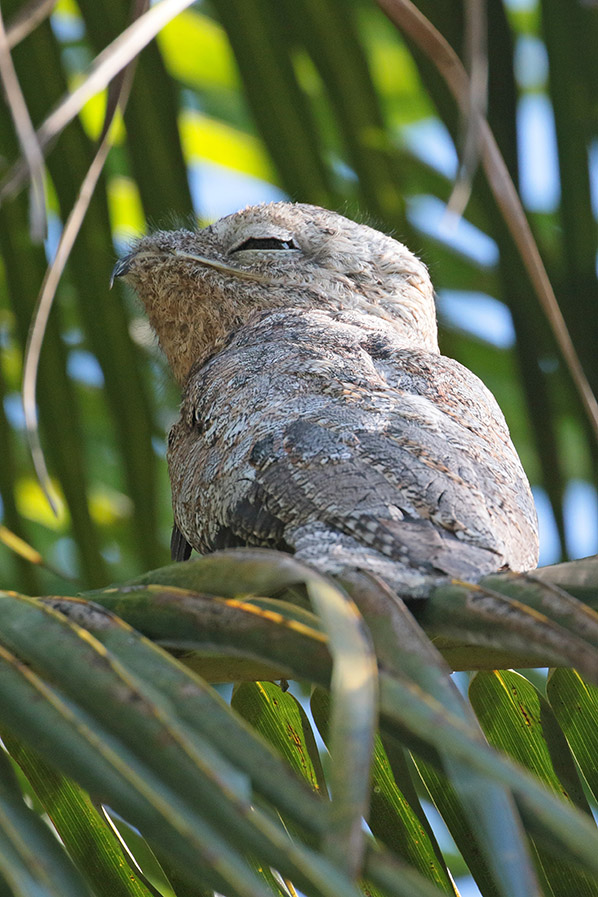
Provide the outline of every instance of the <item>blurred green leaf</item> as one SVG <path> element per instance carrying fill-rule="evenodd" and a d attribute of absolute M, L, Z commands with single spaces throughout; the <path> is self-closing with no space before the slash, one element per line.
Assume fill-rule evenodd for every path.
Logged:
<path fill-rule="evenodd" d="M 167 69 L 172 76 L 198 89 L 215 88 L 236 90 L 239 86 L 235 64 L 225 32 L 214 20 L 193 9 L 179 15 L 160 32 L 158 39 L 158 45 L 166 63 Z"/>

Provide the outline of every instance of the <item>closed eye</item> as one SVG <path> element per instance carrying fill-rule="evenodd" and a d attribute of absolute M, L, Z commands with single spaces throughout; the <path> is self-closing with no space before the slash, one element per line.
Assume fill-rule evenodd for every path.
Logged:
<path fill-rule="evenodd" d="M 231 250 L 231 253 L 246 250 L 295 250 L 299 248 L 295 242 L 291 239 L 287 240 L 273 237 L 250 237 L 238 246 Z"/>

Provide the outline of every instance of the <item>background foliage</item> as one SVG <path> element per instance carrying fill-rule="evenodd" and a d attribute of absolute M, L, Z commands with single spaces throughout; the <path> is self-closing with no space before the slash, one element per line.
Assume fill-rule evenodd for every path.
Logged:
<path fill-rule="evenodd" d="M 596 447 L 535 295 L 482 173 L 478 172 L 465 218 L 491 240 L 464 226 L 439 228 L 438 219 L 452 186 L 449 132 L 459 147 L 464 125 L 431 63 L 405 42 L 377 7 L 367 0 L 348 4 L 225 0 L 196 5 L 172 21 L 141 54 L 123 124 L 114 129 L 114 145 L 61 284 L 43 351 L 39 390 L 42 441 L 52 475 L 64 499 L 64 513 L 55 521 L 36 486 L 24 444 L 19 403 L 22 356 L 32 309 L 47 261 L 91 157 L 102 120 L 103 96 L 94 97 L 58 138 L 48 157 L 49 233 L 46 249 L 30 245 L 25 194 L 4 198 L 2 209 L 2 439 L 4 450 L 0 486 L 5 524 L 40 548 L 48 560 L 90 585 L 123 578 L 167 560 L 168 490 L 161 461 L 164 433 L 178 400 L 131 296 L 107 289 L 112 265 L 124 242 L 149 222 L 159 226 L 234 210 L 248 200 L 280 196 L 327 205 L 392 231 L 428 261 L 438 291 L 442 349 L 474 369 L 499 397 L 532 483 L 549 497 L 565 551 L 564 496 L 586 496 L 574 509 L 587 529 L 586 554 L 594 550 L 596 505 L 594 488 L 567 485 L 595 482 Z M 489 120 L 516 184 L 523 165 L 530 220 L 588 378 L 596 382 L 596 218 L 592 207 L 591 164 L 596 158 L 596 8 L 574 2 L 564 24 L 559 2 L 507 6 L 496 0 L 488 3 Z M 62 0 L 48 19 L 14 48 L 13 58 L 32 119 L 39 125 L 96 54 L 126 25 L 128 12 L 119 0 L 75 4 Z M 461 53 L 465 23 L 460 3 L 419 4 Z M 40 590 L 40 578 L 2 548 L 2 584 Z M 544 143 L 535 151 L 533 121 L 553 111 L 558 151 L 558 178 L 548 130 L 536 132 Z M 5 170 L 19 154 L 7 106 L 0 133 Z M 505 305 L 492 307 L 482 338 L 472 331 L 489 304 L 485 295 Z M 547 559 L 556 560 L 550 517 L 545 515 Z M 554 190 L 534 193 L 529 166 Z M 9 24 L 22 4 L 3 0 L 3 16 Z M 45 590 L 57 584 L 41 574 Z M 569 551 L 579 551 L 570 532 Z"/>
<path fill-rule="evenodd" d="M 37 393 L 41 437 L 54 487 L 63 499 L 55 519 L 32 472 L 19 396 L 24 352 L 37 294 L 100 137 L 107 93 L 91 97 L 69 125 L 51 132 L 47 156 L 48 236 L 43 246 L 30 238 L 30 201 L 24 183 L 15 190 L 12 167 L 21 153 L 8 102 L 0 107 L 0 365 L 1 523 L 40 551 L 45 563 L 32 564 L 0 544 L 0 587 L 30 594 L 69 594 L 138 576 L 167 562 L 171 514 L 164 458 L 164 436 L 179 399 L 138 307 L 120 284 L 109 291 L 110 270 L 127 240 L 150 225 L 204 222 L 252 201 L 282 197 L 324 205 L 394 233 L 427 261 L 437 288 L 442 350 L 473 369 L 496 393 L 539 501 L 546 561 L 595 552 L 598 539 L 595 437 L 534 291 L 519 248 L 509 232 L 483 169 L 469 168 L 473 191 L 462 223 L 443 219 L 468 127 L 429 55 L 398 31 L 372 0 L 216 0 L 196 3 L 167 24 L 139 56 L 128 103 L 110 131 L 113 144 L 58 290 L 42 352 Z M 135 734 L 143 719 L 133 715 L 124 684 L 150 702 L 157 668 L 170 689 L 191 687 L 181 667 L 141 640 L 134 660 L 119 644 L 119 622 L 93 633 L 96 641 L 71 672 L 97 664 L 107 637 L 115 680 L 83 681 L 97 701 L 91 704 L 49 663 L 53 649 L 62 660 L 86 641 L 80 633 L 24 600 L 18 612 L 7 602 L 2 646 L 32 666 L 38 679 L 4 684 L 3 736 L 88 883 L 71 882 L 59 858 L 51 877 L 61 894 L 94 891 L 144 893 L 156 886 L 148 847 L 136 845 L 150 880 L 133 884 L 118 848 L 85 792 L 54 769 L 52 758 L 67 756 L 61 768 L 144 831 L 179 895 L 226 886 L 226 893 L 286 893 L 268 870 L 281 846 L 265 821 L 258 837 L 240 813 L 246 793 L 227 764 L 240 764 L 254 789 L 293 827 L 314 823 L 285 870 L 308 893 L 354 893 L 321 811 L 285 777 L 295 814 L 285 818 L 284 796 L 260 793 L 261 740 L 250 772 L 237 755 L 223 761 L 208 732 L 207 765 L 230 793 L 225 812 L 209 825 L 199 846 L 181 832 L 205 824 L 185 803 L 187 792 L 217 806 L 209 784 L 197 785 L 193 764 L 167 783 Z M 519 193 L 582 364 L 595 393 L 597 329 L 598 8 L 589 2 L 417 2 L 417 6 L 471 69 L 471 58 L 488 62 L 487 117 Z M 515 789 L 510 774 L 479 745 L 476 720 L 444 682 L 444 672 L 403 621 L 418 649 L 380 685 L 384 744 L 377 744 L 371 830 L 391 853 L 366 871 L 366 893 L 452 893 L 444 862 L 421 811 L 399 742 L 417 750 L 418 789 L 424 781 L 484 895 L 537 895 L 523 853 L 502 873 L 497 869 L 522 836 L 510 796 L 486 781 L 487 814 L 467 806 L 466 781 L 489 775 Z M 588 815 L 589 808 L 569 751 L 570 747 L 592 793 L 597 695 L 575 674 L 559 670 L 539 691 L 519 674 L 481 672 L 472 685 L 472 706 L 489 741 L 507 751 Z M 132 14 L 120 0 L 61 0 L 57 3 L 0 2 L 17 78 L 33 123 L 39 128 L 65 94 L 84 82 L 90 63 L 127 25 Z M 586 828 L 518 781 L 517 804 L 527 827 L 543 894 L 596 894 L 595 844 Z M 229 587 L 200 565 L 200 586 L 173 573 L 142 582 L 138 605 L 103 592 L 93 596 L 145 633 L 181 650 L 182 634 L 151 602 L 173 585 L 230 599 L 249 590 L 252 567 Z M 238 688 L 232 704 L 271 742 L 291 723 L 267 723 L 272 706 L 289 713 L 311 785 L 325 792 L 324 774 L 298 703 L 265 685 Z M 329 685 L 330 670 L 318 653 L 323 622 L 305 610 L 306 646 L 284 641 L 269 658 L 262 644 L 272 606 L 264 605 L 252 657 L 259 670 Z M 534 629 L 502 637 L 503 655 L 566 665 L 572 656 L 595 682 L 594 617 L 557 645 L 535 614 Z M 475 643 L 469 603 L 453 592 L 433 606 L 424 625 L 439 637 L 454 637 L 455 619 Z M 256 881 L 239 885 L 240 858 L 228 853 L 216 876 L 200 849 L 225 850 L 220 839 L 235 819 L 235 839 L 251 844 Z M 117 763 L 90 774 L 99 761 L 81 734 L 91 717 L 105 759 L 120 738 L 136 772 L 124 783 Z M 595 596 L 596 571 L 590 562 L 546 578 L 591 604 Z M 442 739 L 425 728 L 420 704 L 400 717 L 413 685 L 439 701 Z M 200 738 L 199 715 L 179 730 L 181 706 L 159 719 L 186 755 L 189 729 Z M 17 709 L 52 688 L 50 738 L 40 716 L 26 723 Z M 247 646 L 246 618 L 226 606 L 242 636 L 209 634 L 231 657 Z M 35 852 L 7 864 L 6 893 L 27 893 L 26 874 Z M 9 633 L 13 612 L 15 631 L 39 613 L 43 657 Z M 96 709 L 114 688 L 124 703 L 125 729 Z M 25 815 L 18 822 L 33 845 L 51 857 L 42 830 Z M 22 815 L 21 788 L 5 768 L 6 806 Z M 487 46 L 468 39 L 468 22 L 485 13 Z M 312 713 L 326 741 L 327 701 L 316 693 Z M 80 845 L 103 840 L 108 843 L 96 868 Z M 255 589 L 264 598 L 288 584 L 273 560 L 275 585 Z M 79 830 L 55 822 L 76 801 Z M 303 851 L 324 837 L 327 867 Z M 512 741 L 524 717 L 532 741 Z M 26 745 L 39 740 L 47 769 Z M 561 839 L 561 860 L 550 855 L 551 838 Z M 464 871 L 463 860 L 448 850 L 453 870 Z M 517 587 L 493 581 L 492 594 Z M 467 667 L 456 645 L 451 663 Z M 299 661 L 304 650 L 319 676 Z M 580 717 L 571 717 L 571 702 L 584 707 Z M 397 856 L 412 869 L 397 873 Z M 385 644 L 373 636 L 378 657 Z"/>

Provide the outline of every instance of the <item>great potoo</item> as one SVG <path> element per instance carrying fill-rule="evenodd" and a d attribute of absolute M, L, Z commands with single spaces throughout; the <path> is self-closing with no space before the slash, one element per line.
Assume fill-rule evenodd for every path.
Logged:
<path fill-rule="evenodd" d="M 168 456 L 175 524 L 174 557 L 186 557 L 190 546 L 203 553 L 230 546 L 266 546 L 291 552 L 325 572 L 335 575 L 350 567 L 377 574 L 405 598 L 424 594 L 431 579 L 443 574 L 468 580 L 505 567 L 519 572 L 536 566 L 538 549 L 536 516 L 528 482 L 493 394 L 467 368 L 439 353 L 433 290 L 425 265 L 400 243 L 374 229 L 318 207 L 283 202 L 249 207 L 199 231 L 158 232 L 141 239 L 114 270 L 136 289 L 183 394 L 181 414 L 169 433 Z"/>

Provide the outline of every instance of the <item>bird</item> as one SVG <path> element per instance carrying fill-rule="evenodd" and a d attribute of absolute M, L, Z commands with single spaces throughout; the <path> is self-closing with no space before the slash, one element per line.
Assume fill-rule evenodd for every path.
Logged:
<path fill-rule="evenodd" d="M 174 516 L 172 555 L 175 561 L 225 548 L 254 545 L 289 552 L 329 576 L 357 569 L 374 575 L 404 599 L 426 598 L 433 584 L 448 577 L 472 582 L 493 571 L 530 571 L 538 562 L 538 523 L 530 486 L 495 398 L 473 372 L 439 351 L 434 290 L 425 264 L 399 241 L 367 225 L 314 205 L 285 201 L 249 206 L 200 229 L 160 230 L 138 239 L 113 271 L 136 291 L 182 393 L 180 416 L 169 431 L 167 452 Z"/>

